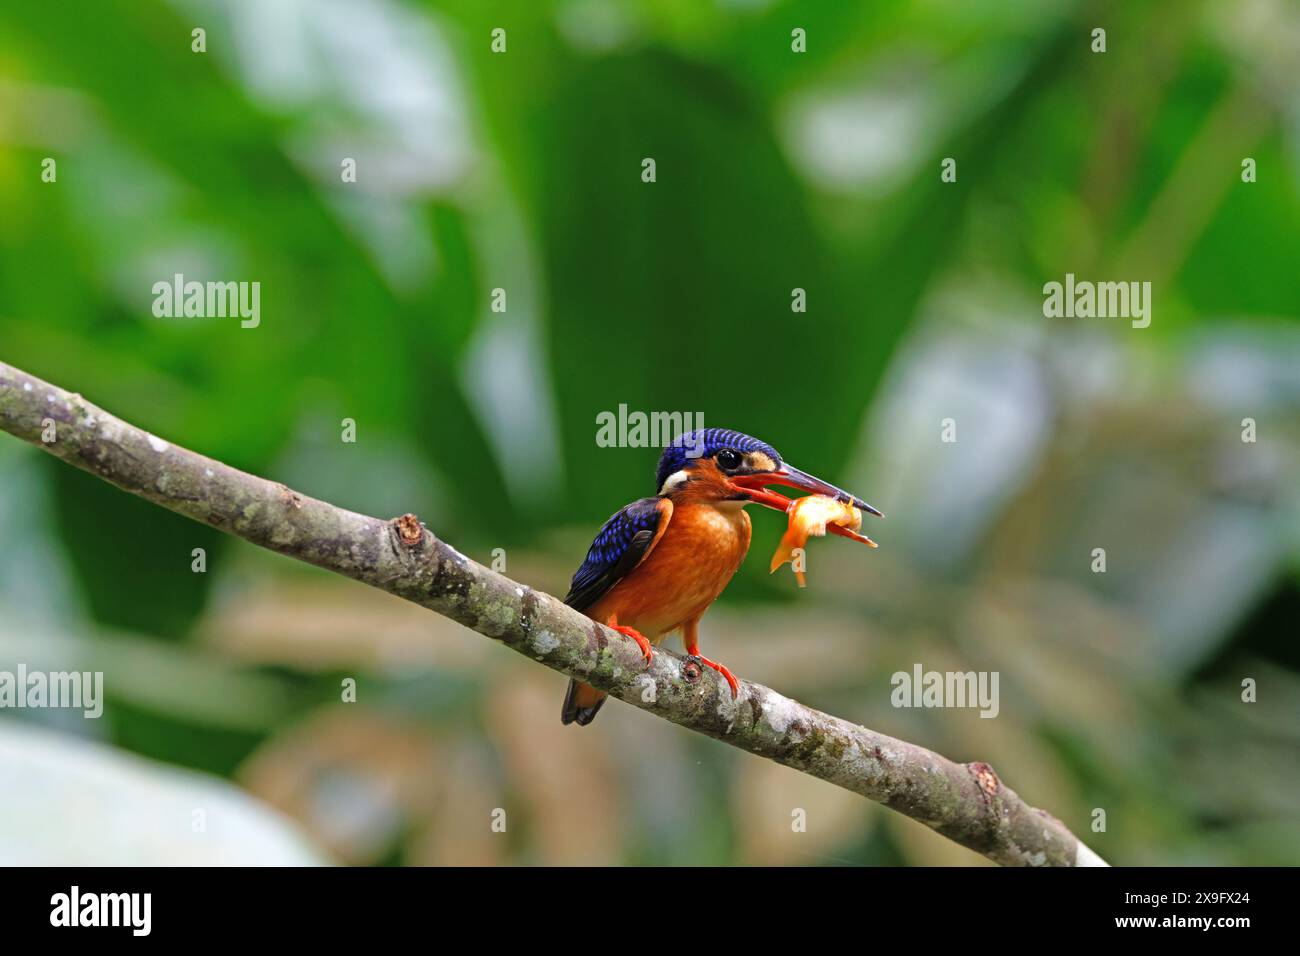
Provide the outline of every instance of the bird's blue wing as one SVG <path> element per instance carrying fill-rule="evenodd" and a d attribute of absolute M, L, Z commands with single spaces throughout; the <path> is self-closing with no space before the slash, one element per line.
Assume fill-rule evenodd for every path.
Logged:
<path fill-rule="evenodd" d="M 671 501 L 665 498 L 645 498 L 629 504 L 611 517 L 600 530 L 590 548 L 585 561 L 575 574 L 564 603 L 580 611 L 585 611 L 593 605 L 647 556 L 670 519 L 673 510 Z"/>

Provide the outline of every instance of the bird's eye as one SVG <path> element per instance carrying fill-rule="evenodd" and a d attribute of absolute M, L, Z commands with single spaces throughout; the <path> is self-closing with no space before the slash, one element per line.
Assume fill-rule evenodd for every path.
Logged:
<path fill-rule="evenodd" d="M 743 461 L 741 455 L 734 450 L 729 448 L 725 448 L 716 453 L 716 461 L 719 466 L 726 470 L 731 470 L 739 467 Z"/>

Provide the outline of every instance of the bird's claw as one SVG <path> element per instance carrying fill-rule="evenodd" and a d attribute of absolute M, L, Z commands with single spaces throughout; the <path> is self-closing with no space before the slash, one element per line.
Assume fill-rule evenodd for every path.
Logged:
<path fill-rule="evenodd" d="M 644 660 L 647 664 L 652 660 L 653 652 L 651 643 L 638 631 L 632 627 L 615 624 L 610 624 L 611 629 L 633 639 L 638 645 L 642 652 Z"/>
<path fill-rule="evenodd" d="M 697 653 L 692 653 L 688 655 L 688 661 L 693 661 L 713 669 L 722 675 L 727 681 L 730 687 L 733 699 L 737 699 L 739 690 L 738 680 L 732 672 L 724 665 L 704 657 Z"/>

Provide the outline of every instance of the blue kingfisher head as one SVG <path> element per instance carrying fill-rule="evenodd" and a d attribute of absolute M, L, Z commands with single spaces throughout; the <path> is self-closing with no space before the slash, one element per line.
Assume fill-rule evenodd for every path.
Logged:
<path fill-rule="evenodd" d="M 860 498 L 786 463 L 774 447 L 748 435 L 730 429 L 706 428 L 682 434 L 666 447 L 659 462 L 656 479 L 659 497 L 687 496 L 699 500 L 730 501 L 761 504 L 782 511 L 786 510 L 788 499 L 764 490 L 766 485 L 780 485 L 834 498 L 874 515 L 883 517 L 881 512 Z"/>

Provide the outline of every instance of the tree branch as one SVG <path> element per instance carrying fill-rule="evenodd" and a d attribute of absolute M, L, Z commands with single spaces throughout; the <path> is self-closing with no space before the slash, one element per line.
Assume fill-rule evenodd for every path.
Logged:
<path fill-rule="evenodd" d="M 167 509 L 279 553 L 322 567 L 401 597 L 457 621 L 550 668 L 588 682 L 630 704 L 685 727 L 837 785 L 912 817 L 947 837 L 1003 865 L 1106 865 L 1057 819 L 1024 803 L 985 763 L 958 764 L 920 746 L 898 740 L 813 709 L 757 684 L 742 680 L 737 700 L 719 675 L 660 650 L 647 667 L 635 642 L 574 611 L 553 597 L 517 583 L 470 560 L 427 530 L 413 514 L 386 521 L 341 509 L 166 442 L 103 411 L 77 396 L 0 362 L 0 428 L 61 459 Z"/>

